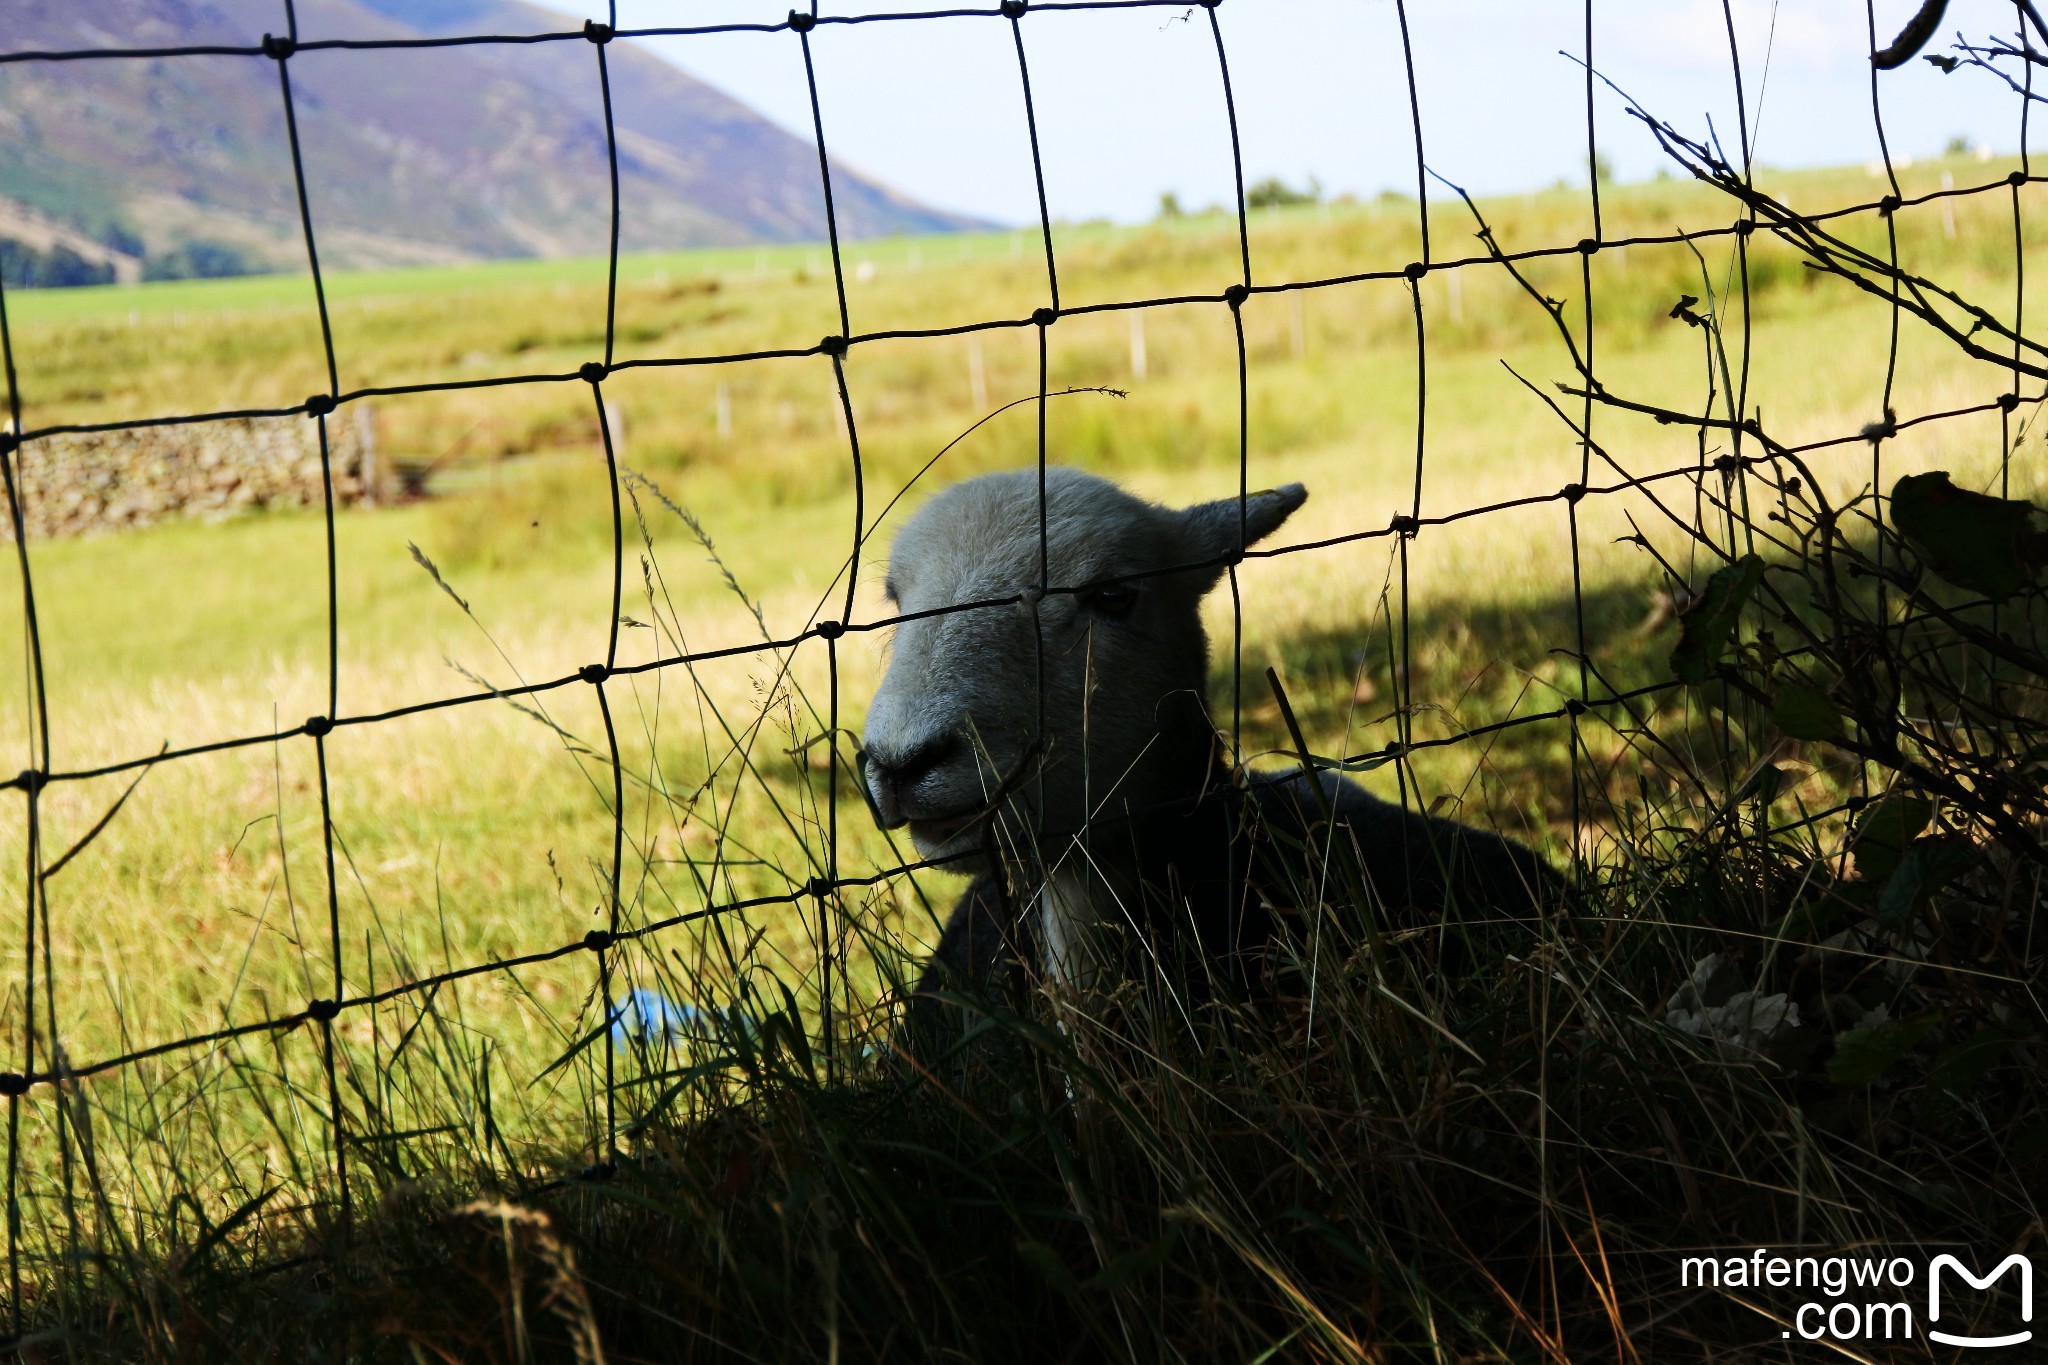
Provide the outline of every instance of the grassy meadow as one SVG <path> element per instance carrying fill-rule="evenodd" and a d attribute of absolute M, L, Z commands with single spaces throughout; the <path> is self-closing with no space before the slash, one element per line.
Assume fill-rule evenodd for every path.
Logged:
<path fill-rule="evenodd" d="M 840 876 L 881 873 L 909 856 L 869 821 L 849 770 L 883 637 L 855 631 L 837 645 L 841 770 L 834 786 L 826 646 L 764 647 L 839 614 L 852 561 L 856 623 L 886 615 L 878 588 L 889 535 L 926 494 L 960 477 L 1035 460 L 1035 404 L 989 412 L 1039 389 L 1038 332 L 1025 328 L 860 342 L 846 359 L 866 509 L 856 552 L 855 477 L 826 357 L 621 369 L 603 384 L 627 471 L 619 663 L 731 648 L 729 658 L 622 677 L 608 686 L 625 790 L 622 923 L 629 927 L 741 899 L 791 894 L 820 873 L 835 820 Z M 1398 278 L 1255 296 L 1244 307 L 1250 485 L 1305 481 L 1312 498 L 1281 535 L 1292 545 L 1384 528 L 1418 496 L 1423 530 L 1250 561 L 1210 606 L 1217 713 L 1255 763 L 1288 744 L 1262 672 L 1277 669 L 1318 753 L 1357 754 L 1389 743 L 1405 690 L 1419 739 L 1558 707 L 1578 690 L 1571 525 L 1560 500 L 1437 524 L 1428 519 L 1556 491 L 1580 478 L 1581 444 L 1538 398 L 1571 373 L 1551 320 L 1494 264 L 1425 276 L 1427 404 L 1420 413 L 1410 288 Z M 590 387 L 572 376 L 605 347 L 605 263 L 586 259 L 328 278 L 341 390 L 532 375 L 568 378 L 351 401 L 331 420 L 372 422 L 383 459 L 419 471 L 428 495 L 337 516 L 334 713 L 344 718 L 565 675 L 605 656 L 612 629 L 612 513 Z M 314 742 L 296 736 L 50 787 L 39 804 L 46 867 L 140 783 L 78 857 L 47 878 L 35 1030 L 72 1063 L 300 1009 L 335 985 Z M 572 944 L 609 915 L 613 779 L 593 691 L 580 686 L 339 728 L 326 742 L 342 990 L 357 996 L 447 968 Z M 298 725 L 330 710 L 326 547 L 319 517 L 284 512 L 29 546 L 48 700 L 49 768 L 71 772 Z M 28 1243 L 49 1247 L 82 1222 L 103 1245 L 163 1238 L 180 1192 L 206 1227 L 280 1183 L 253 1224 L 292 1227 L 332 1162 L 319 1034 L 308 1028 L 176 1053 L 22 1101 Z M 578 953 L 344 1013 L 333 1029 L 350 1128 L 405 1137 L 356 1149 L 360 1182 L 390 1190 L 478 1159 L 533 1173 L 598 1158 L 605 1080 L 593 956 Z M 1697 412 L 1714 382 L 1702 333 L 1670 315 L 1685 294 L 1749 339 L 1747 402 L 1780 441 L 1840 441 L 1808 457 L 1835 492 L 1871 483 L 1873 448 L 1854 436 L 1886 408 L 1889 314 L 1882 302 L 1819 279 L 1761 233 L 1751 242 L 1751 316 L 1732 303 L 1732 239 L 1605 250 L 1589 259 L 1596 365 L 1610 391 Z M 267 278 L 9 294 L 25 428 L 297 403 L 327 384 L 307 281 Z M 1169 502 L 1231 496 L 1238 484 L 1237 348 L 1227 307 L 1193 302 L 1063 317 L 1046 332 L 1048 386 L 1046 452 Z M 842 896 L 693 922 L 628 945 L 613 987 L 817 1021 L 821 959 L 830 956 L 845 1066 L 877 1035 L 892 973 L 929 942 L 958 881 L 929 871 Z M 841 327 L 822 247 L 627 258 L 619 268 L 615 362 L 806 348 Z M 1683 572 L 1706 571 L 1668 515 L 1696 516 L 1697 482 L 1676 478 L 1579 505 L 1577 552 L 1595 693 L 1661 679 L 1674 634 L 1644 537 Z M 1037 233 L 848 245 L 846 304 L 856 336 L 1027 317 L 1048 298 Z M 1565 863 L 1574 854 L 1568 731 L 1546 722 L 1416 754 L 1411 800 L 1512 832 Z M 1055 228 L 1062 307 L 1221 292 L 1238 271 L 1235 220 L 1204 215 L 1141 228 Z M 1250 261 L 1261 285 L 1397 269 L 1422 254 L 1414 203 L 1396 199 L 1253 214 Z M 2013 305 L 2011 198 L 2005 189 L 1899 213 L 1901 258 L 2006 315 Z M 1988 401 L 2013 383 L 1907 322 L 1889 396 L 1900 418 Z M 1618 730 L 1589 723 L 1585 855 L 1673 781 Z M 1881 479 L 1935 467 L 1988 487 L 2004 440 L 1998 413 L 1914 427 L 1883 446 Z M 1691 466 L 1726 452 L 1691 432 L 1599 412 L 1590 485 Z M 1693 184 L 1604 186 L 1608 238 L 1727 223 L 1732 206 Z M 1505 249 L 1570 244 L 1592 232 L 1583 187 L 1481 204 Z M 1878 197 L 1882 181 L 1847 170 L 1764 176 L 1767 186 L 1809 211 Z M 664 1104 L 663 1059 L 622 1048 L 615 1105 L 628 1118 Z M 2023 190 L 2029 317 L 2048 307 L 2048 215 L 2035 185 Z M 31 752 L 24 650 L 0 663 L 0 746 Z M 1463 204 L 1431 202 L 1432 260 L 1484 256 Z M 1906 193 L 2002 178 L 2009 166 L 1958 158 L 1903 170 Z M 0 906 L 23 905 L 27 830 L 17 816 L 0 831 Z M 1580 328 L 1579 257 L 1523 267 Z M 4 1037 L 20 1039 L 29 998 L 18 953 L 5 958 Z M 1638 705 L 1636 723 L 1686 734 L 1684 695 Z M 1827 805 L 1844 775 L 1813 764 L 1795 800 Z M 57 1162 L 60 1122 L 96 1154 L 91 1172 Z M 56 1262 L 36 1262 L 43 1295 L 71 1293 Z M 19 594 L 6 594 L 0 633 L 23 639 Z M 1880 245 L 1875 216 L 1846 230 Z M 1392 795 L 1391 766 L 1361 779 Z"/>

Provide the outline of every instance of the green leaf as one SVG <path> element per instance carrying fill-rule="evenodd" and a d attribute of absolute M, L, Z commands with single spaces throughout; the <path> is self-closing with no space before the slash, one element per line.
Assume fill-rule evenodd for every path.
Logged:
<path fill-rule="evenodd" d="M 1368 1274 L 1378 1274 L 1379 1268 L 1371 1252 L 1343 1232 L 1322 1215 L 1310 1209 L 1296 1207 L 1286 1211 L 1280 1217 L 1296 1222 L 1303 1230 L 1319 1236 L 1333 1248 Z"/>
<path fill-rule="evenodd" d="M 1847 1087 L 1867 1086 L 1904 1057 L 1939 1024 L 1939 1016 L 1930 1015 L 1846 1031 L 1837 1036 L 1835 1053 L 1828 1062 L 1828 1076 L 1836 1085 Z"/>
<path fill-rule="evenodd" d="M 1788 682 L 1780 687 L 1774 702 L 1773 717 L 1779 729 L 1790 738 L 1812 741 L 1824 741 L 1840 737 L 1845 729 L 1842 714 L 1831 699 L 1822 690 L 1802 682 Z"/>
<path fill-rule="evenodd" d="M 1855 828 L 1854 855 L 1856 869 L 1861 876 L 1874 880 L 1887 879 L 1898 866 L 1912 840 L 1926 827 L 1932 817 L 1932 805 L 1923 798 L 1907 795 L 1890 795 L 1880 800 L 1867 810 Z"/>
<path fill-rule="evenodd" d="M 1763 764 L 1745 781 L 1735 794 L 1736 800 L 1759 799 L 1766 807 L 1774 802 L 1793 775 L 1773 764 Z"/>
<path fill-rule="evenodd" d="M 1984 1028 L 1967 1040 L 1946 1049 L 1936 1058 L 1930 1078 L 1936 1087 L 1957 1095 L 1965 1094 L 1994 1065 L 2013 1049 L 2019 1039 L 1990 1028 Z"/>
<path fill-rule="evenodd" d="M 1056 1252 L 1044 1243 L 1031 1240 L 1021 1240 L 1016 1243 L 1016 1250 L 1020 1258 L 1041 1276 L 1049 1287 L 1069 1297 L 1079 1296 L 1080 1287 L 1071 1272 Z"/>
<path fill-rule="evenodd" d="M 1792 942 L 1816 942 L 1828 936 L 1839 921 L 1858 909 L 1844 892 L 1857 883 L 1847 883 L 1795 905 L 1786 915 L 1778 928 L 1778 937 Z"/>
<path fill-rule="evenodd" d="M 1902 478 L 1895 484 L 1891 497 L 1891 519 L 1934 574 L 1953 583 L 2001 599 L 2030 583 L 2042 564 L 2048 538 L 2030 527 L 2036 508 L 2029 502 L 1997 498 L 1954 486 L 1947 472 L 1936 471 Z"/>
<path fill-rule="evenodd" d="M 1131 1280 L 1152 1274 L 1165 1263 L 1177 1246 L 1181 1236 L 1180 1226 L 1178 1222 L 1169 1224 L 1165 1234 L 1152 1244 L 1124 1253 L 1113 1260 L 1091 1279 L 1089 1286 L 1112 1293 Z"/>
<path fill-rule="evenodd" d="M 1750 553 L 1713 574 L 1681 620 L 1680 638 L 1669 663 L 1675 676 L 1682 682 L 1697 684 L 1707 682 L 1733 635 L 1743 609 L 1763 579 L 1764 563 L 1760 557 Z"/>
<path fill-rule="evenodd" d="M 1978 856 L 1974 847 L 1965 840 L 1951 837 L 1930 837 L 1916 840 L 1909 845 L 1887 877 L 1875 911 L 1877 920 L 1893 928 L 1901 927 L 1929 900 L 1957 876 L 1975 863 Z M 1863 866 L 1859 852 L 1859 869 Z"/>

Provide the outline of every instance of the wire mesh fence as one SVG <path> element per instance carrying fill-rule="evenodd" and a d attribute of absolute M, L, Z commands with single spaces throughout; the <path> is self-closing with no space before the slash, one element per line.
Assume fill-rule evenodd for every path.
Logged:
<path fill-rule="evenodd" d="M 320 1129 L 324 1169 L 291 1168 L 289 1178 L 345 1227 L 352 1216 L 350 1167 L 387 1134 L 373 1073 L 397 1061 L 440 992 L 568 962 L 589 981 L 560 1062 L 591 1073 L 579 1116 L 585 1180 L 608 1180 L 648 1096 L 628 1070 L 635 1032 L 620 1021 L 666 1008 L 630 952 L 652 954 L 681 930 L 774 915 L 802 925 L 816 956 L 789 1008 L 826 1072 L 843 1063 L 874 980 L 853 896 L 911 880 L 932 862 L 862 865 L 846 854 L 846 821 L 866 821 L 841 683 L 843 649 L 909 618 L 861 613 L 875 524 L 850 358 L 887 343 L 1019 333 L 1036 349 L 1036 454 L 1039 476 L 1061 453 L 1047 437 L 1054 332 L 1080 318 L 1195 307 L 1227 320 L 1235 362 L 1236 497 L 1252 493 L 1252 347 L 1244 314 L 1255 302 L 1370 285 L 1402 291 L 1413 329 L 1413 457 L 1404 507 L 1386 523 L 1170 569 L 1220 568 L 1230 590 L 1228 753 L 1245 763 L 1248 709 L 1241 574 L 1266 561 L 1379 542 L 1389 553 L 1390 733 L 1383 744 L 1322 762 L 1355 772 L 1383 765 L 1407 806 L 1431 804 L 1415 759 L 1537 726 L 1554 729 L 1569 752 L 1568 828 L 1556 831 L 1588 880 L 1616 820 L 1610 780 L 1687 720 L 1656 711 L 1702 678 L 1613 685 L 1596 664 L 1583 565 L 1588 507 L 1623 498 L 1653 511 L 1682 548 L 1681 582 L 1739 562 L 1771 537 L 1772 513 L 1849 470 L 1872 491 L 1884 489 L 1886 447 L 1907 432 L 1986 417 L 2000 423 L 1999 489 L 2010 491 L 2015 452 L 2048 362 L 2024 329 L 2023 200 L 2033 177 L 2024 132 L 2038 52 L 2029 39 L 1968 50 L 1973 61 L 2016 63 L 2021 165 L 1986 182 L 1906 193 L 1886 150 L 1882 195 L 1808 212 L 1757 187 L 1741 58 L 1729 18 L 1729 70 L 1742 120 L 1734 150 L 1685 131 L 1601 80 L 1594 5 L 1584 5 L 1585 164 L 1602 164 L 1596 101 L 1627 108 L 1676 164 L 1726 198 L 1735 216 L 1711 227 L 1610 234 L 1600 174 L 1587 177 L 1582 236 L 1509 249 L 1474 200 L 1431 172 L 1404 6 L 1394 5 L 1408 85 L 1419 252 L 1411 263 L 1308 278 L 1277 277 L 1257 260 L 1229 61 L 1229 11 L 1216 0 L 1086 0 L 878 14 L 791 13 L 783 22 L 631 29 L 593 21 L 574 31 L 374 40 L 303 35 L 289 0 L 278 31 L 245 45 L 0 53 L 0 64 L 238 59 L 274 68 L 321 344 L 326 387 L 295 405 L 31 425 L 0 284 L 0 319 L 13 433 L 0 439 L 22 596 L 29 751 L 13 780 L 25 853 L 12 1068 L 6 1071 L 8 1258 L 16 1333 L 65 1242 L 104 1214 L 89 1194 L 119 1151 L 94 1133 L 87 1081 L 254 1045 L 272 1058 L 250 1086 L 321 1098 L 297 1123 Z M 605 115 L 610 237 L 602 341 L 574 370 L 344 388 L 293 84 L 294 63 L 327 51 L 369 64 L 405 48 L 538 44 L 587 46 L 590 99 Z M 324 703 L 319 714 L 264 730 L 195 738 L 81 767 L 52 745 L 51 713 L 65 698 L 46 678 L 22 465 L 59 436 L 269 418 L 311 421 L 326 470 Z M 562 674 L 363 711 L 345 695 L 331 426 L 344 413 L 376 400 L 512 385 L 587 388 L 610 521 L 609 605 L 599 656 Z M 43 811 L 54 789 L 96 781 L 131 783 L 168 766 L 254 749 L 297 750 L 316 791 L 325 975 L 310 998 L 178 1037 L 129 1038 L 118 1050 L 74 1056 L 60 1027 L 59 999 L 77 987 L 55 970 L 51 927 L 79 914 L 52 879 L 118 817 L 126 794 L 67 848 L 50 843 Z M 620 156 L 608 55 L 621 40 L 771 34 L 800 50 L 809 92 L 837 331 L 811 345 L 730 353 L 620 354 Z M 603 735 L 586 773 L 609 833 L 595 928 L 376 982 L 364 924 L 344 913 L 351 858 L 336 821 L 353 792 L 335 776 L 343 751 L 363 732 L 457 709 L 509 704 L 545 709 L 571 695 L 588 699 Z M 1042 302 L 1028 312 L 921 329 L 858 330 L 814 58 L 817 34 L 836 25 L 909 25 L 943 18 L 1006 25 L 1014 49 L 1020 119 L 1031 147 L 1043 257 Z M 621 461 L 609 391 L 636 372 L 705 366 L 736 374 L 777 361 L 828 365 L 853 513 L 828 603 L 799 631 L 709 650 L 626 648 L 636 525 L 666 494 Z M 1153 10 L 1207 27 L 1231 137 L 1236 262 L 1211 291 L 1077 303 L 1064 298 L 1037 111 L 1059 93 L 1032 85 L 1030 26 L 1048 11 Z M 782 679 L 805 667 L 823 682 L 822 702 L 804 694 L 805 751 L 823 741 L 822 789 L 790 826 L 803 860 L 755 874 L 780 885 L 742 896 L 730 872 L 699 877 L 697 904 L 654 914 L 635 869 L 655 855 L 629 820 L 630 766 L 619 693 L 637 682 L 760 658 Z M 1554 702 L 1447 727 L 1424 726 L 1411 590 L 1417 541 L 1535 509 L 1558 515 L 1555 588 L 1574 608 Z M 1432 283 L 1478 276 L 1508 279 L 1514 306 L 1538 312 L 1565 360 L 1565 382 L 1549 391 L 1530 381 L 1531 420 L 1560 423 L 1576 449 L 1577 473 L 1558 488 L 1447 508 L 1430 495 Z M 1768 240 L 1835 281 L 1880 297 L 1892 320 L 1881 403 L 1870 424 L 1822 437 L 1781 437 L 1750 400 L 1753 255 Z M 1686 407 L 1635 372 L 1617 382 L 1609 322 L 1596 327 L 1603 261 L 1654 248 L 1694 253 L 1710 300 L 1676 299 L 1669 322 L 1698 330 L 1705 398 Z M 1901 265 L 1900 217 L 1976 201 L 2009 203 L 2015 293 L 2009 318 Z M 1892 412 L 1903 324 L 1924 322 L 2006 381 L 1996 391 L 1926 412 Z M 396 1005 L 417 1005 L 418 1019 L 389 1052 L 349 1041 L 348 1022 Z M 1628 453 L 1644 422 L 1696 437 L 1693 458 L 1649 468 Z M 1757 833 L 1829 828 L 1873 802 L 1866 773 L 1837 802 Z M 1707 250 L 1730 252 L 1733 286 L 1715 298 Z M 950 605 L 942 613 L 1002 610 L 1022 596 Z M 1544 293 L 1558 278 L 1576 284 L 1577 306 Z M 1070 595 L 1096 585 L 1046 580 L 1041 592 Z M 1872 115 L 1883 139 L 1882 87 L 1873 68 Z M 1446 214 L 1469 216 L 1474 236 L 1445 232 Z M 719 387 L 719 427 L 731 424 L 726 388 Z M 481 1124 L 493 1125 L 487 1064 Z M 1869 50 L 1882 38 L 1867 6 Z"/>

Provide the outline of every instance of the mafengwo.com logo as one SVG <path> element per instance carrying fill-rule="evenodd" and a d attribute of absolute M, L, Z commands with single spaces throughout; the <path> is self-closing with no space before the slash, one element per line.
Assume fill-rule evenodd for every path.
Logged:
<path fill-rule="evenodd" d="M 1681 1288 L 1745 1291 L 1810 1291 L 1784 1315 L 1784 1337 L 1835 1343 L 1895 1342 L 1921 1338 L 1952 1347 L 1997 1348 L 2021 1346 L 2033 1341 L 2034 1267 L 2027 1255 L 2012 1253 L 1980 1275 L 1971 1263 L 1948 1252 L 1930 1258 L 1788 1255 L 1758 1247 L 1747 1255 L 1684 1257 L 1681 1261 Z"/>

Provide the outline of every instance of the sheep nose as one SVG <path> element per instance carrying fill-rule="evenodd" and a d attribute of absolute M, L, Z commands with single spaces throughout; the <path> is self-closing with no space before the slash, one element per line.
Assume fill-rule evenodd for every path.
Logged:
<path fill-rule="evenodd" d="M 900 751 L 870 746 L 865 750 L 864 761 L 868 783 L 886 827 L 897 827 L 909 818 L 903 809 L 903 797 L 921 780 L 943 765 L 958 749 L 958 737 L 943 733 L 927 737 Z"/>

